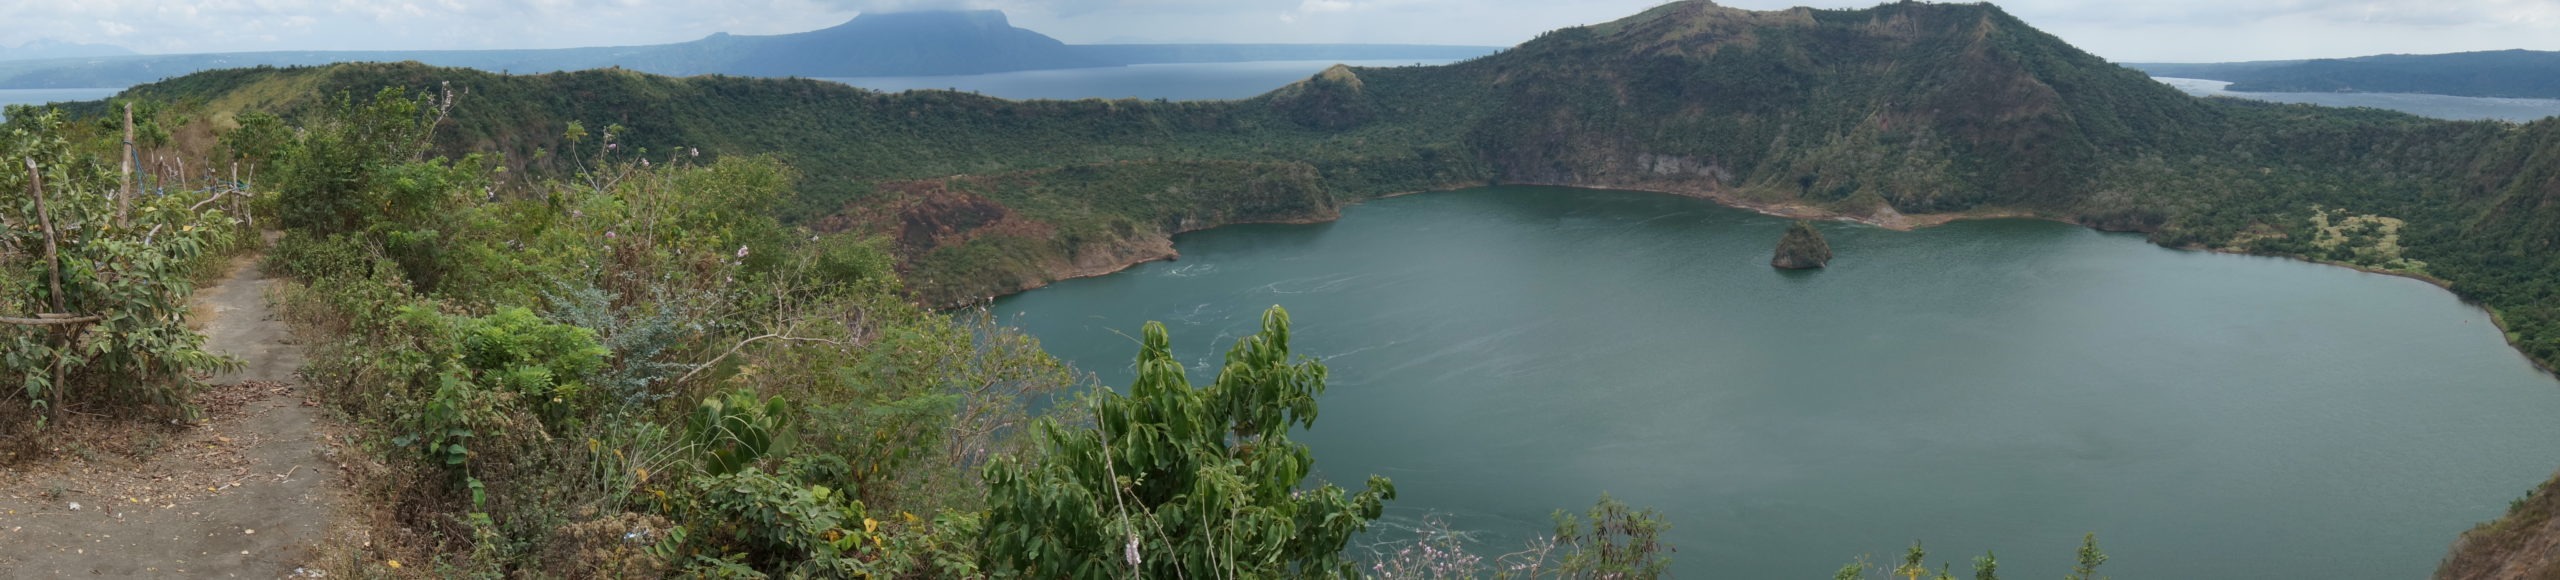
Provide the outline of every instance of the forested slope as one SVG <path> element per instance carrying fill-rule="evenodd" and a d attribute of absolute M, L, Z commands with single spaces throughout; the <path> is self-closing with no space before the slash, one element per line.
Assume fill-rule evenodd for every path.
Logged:
<path fill-rule="evenodd" d="M 1682 1 L 1609 24 L 1563 29 L 1493 56 L 1438 67 L 1338 68 L 1256 99 L 1236 102 L 1009 101 L 943 91 L 887 94 L 814 81 L 708 77 L 674 79 L 613 70 L 517 76 L 405 64 L 212 71 L 133 89 L 139 98 L 203 102 L 208 111 L 301 110 L 339 94 L 368 94 L 388 85 L 425 91 L 443 83 L 468 91 L 439 142 L 446 151 L 497 151 L 517 170 L 562 171 L 574 160 L 538 154 L 559 146 L 569 122 L 617 126 L 616 143 L 662 155 L 776 153 L 807 174 L 789 218 L 848 228 L 938 230 L 901 236 L 910 267 L 944 273 L 918 290 L 941 304 L 1029 287 L 1104 261 L 1160 257 L 1126 247 L 1159 245 L 1168 234 L 1235 221 L 1324 219 L 1335 201 L 1495 181 L 1651 189 L 1905 224 L 1961 215 L 2030 215 L 2150 233 L 2165 244 L 2298 256 L 2439 279 L 2501 313 L 2519 347 L 2544 365 L 2560 359 L 2560 314 L 2549 298 L 2560 277 L 2550 246 L 2560 233 L 2553 165 L 2560 125 L 2435 121 L 2389 113 L 2192 98 L 2070 46 L 1989 5 L 1891 4 L 1863 10 L 1746 11 Z M 985 225 L 1038 222 L 988 235 L 968 233 Z M 1225 205 L 1251 197 L 1249 211 Z"/>
<path fill-rule="evenodd" d="M 815 81 L 704 77 L 677 79 L 608 70 L 517 77 L 409 64 L 214 71 L 135 88 L 130 97 L 185 103 L 219 130 L 268 110 L 294 117 L 387 87 L 467 90 L 435 144 L 443 153 L 499 152 L 516 175 L 580 175 L 595 157 L 634 154 L 659 161 L 774 154 L 804 177 L 779 211 L 788 221 L 886 238 L 913 293 L 930 304 L 954 304 L 1168 254 L 1171 234 L 1230 222 L 1327 220 L 1341 203 L 1397 192 L 1509 181 L 1645 189 L 1902 226 L 1968 216 L 2031 216 L 2148 233 L 2160 244 L 2306 258 L 2435 280 L 2495 311 L 2520 351 L 2549 367 L 2560 353 L 2560 123 L 2442 122 L 2394 113 L 2194 98 L 2077 49 L 1991 6 L 1896 3 L 1863 10 L 1742 11 L 1690 0 L 1615 22 L 1560 30 L 1489 57 L 1439 67 L 1337 68 L 1256 99 L 1232 102 L 1008 101 L 948 92 L 886 94 Z"/>

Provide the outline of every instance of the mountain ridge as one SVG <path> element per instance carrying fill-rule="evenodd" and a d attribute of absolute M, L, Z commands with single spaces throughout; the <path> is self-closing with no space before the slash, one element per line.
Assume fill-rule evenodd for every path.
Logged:
<path fill-rule="evenodd" d="M 669 44 L 541 49 L 397 51 L 282 51 L 164 55 L 90 56 L 0 62 L 0 89 L 124 87 L 210 70 L 259 66 L 313 66 L 345 62 L 416 62 L 496 72 L 538 73 L 616 67 L 669 76 L 716 74 L 785 77 L 933 76 L 1183 62 L 1229 62 L 1267 60 L 1459 59 L 1491 52 L 1491 47 L 1386 44 L 1232 45 L 1170 44 L 1067 44 L 1030 30 L 1013 27 L 1000 11 L 867 12 L 838 25 L 804 32 L 770 35 L 713 34 L 697 40 Z"/>

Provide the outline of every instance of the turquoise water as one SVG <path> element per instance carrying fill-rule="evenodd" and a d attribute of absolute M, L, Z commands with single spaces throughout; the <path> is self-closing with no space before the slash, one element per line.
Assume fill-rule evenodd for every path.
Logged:
<path fill-rule="evenodd" d="M 1393 477 L 1402 495 L 1389 509 L 1388 530 L 1434 516 L 1479 534 L 1478 553 L 1505 553 L 1547 529 L 1550 510 L 1587 508 L 1602 492 L 1661 510 L 1674 525 L 1675 565 L 1684 577 L 1821 578 L 1862 553 L 1890 560 L 1915 538 L 1952 563 L 1996 548 L 2012 578 L 2062 575 L 2082 532 L 2099 532 L 2114 578 L 2421 578 L 2460 531 L 2495 516 L 2560 462 L 2560 386 L 2504 345 L 2484 313 L 2423 282 L 2277 259 L 2176 251 L 2064 224 L 2016 220 L 1965 222 L 1911 232 L 1823 223 L 1838 258 L 1827 271 L 1777 272 L 1766 265 L 1784 221 L 1667 195 L 1539 188 L 1494 188 L 1383 199 L 1350 208 L 1334 224 L 1233 226 L 1180 237 L 1181 258 L 1004 298 L 992 307 L 1107 384 L 1125 384 L 1139 324 L 1160 319 L 1204 383 L 1227 346 L 1274 303 L 1292 310 L 1299 352 L 1322 358 L 1334 377 L 1310 443 L 1322 478 L 1354 485 L 1370 473 Z"/>

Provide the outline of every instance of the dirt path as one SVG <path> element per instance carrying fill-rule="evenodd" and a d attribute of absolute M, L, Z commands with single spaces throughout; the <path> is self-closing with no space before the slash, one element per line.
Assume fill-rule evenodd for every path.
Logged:
<path fill-rule="evenodd" d="M 329 437 L 320 431 L 316 411 L 290 383 L 304 356 L 268 305 L 267 291 L 272 285 L 253 257 L 240 260 L 228 280 L 199 292 L 200 312 L 210 311 L 211 321 L 204 329 L 210 350 L 242 358 L 241 370 L 215 379 L 216 386 L 198 398 L 208 417 L 199 425 L 133 427 L 141 441 L 116 452 L 65 449 L 58 459 L 0 479 L 0 578 L 63 577 L 275 578 L 294 576 L 327 529 L 340 484 Z"/>

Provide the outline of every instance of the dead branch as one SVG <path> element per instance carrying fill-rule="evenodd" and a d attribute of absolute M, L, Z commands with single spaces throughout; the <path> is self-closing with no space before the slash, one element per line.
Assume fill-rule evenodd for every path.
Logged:
<path fill-rule="evenodd" d="M 39 314 L 37 318 L 24 318 L 0 316 L 0 324 L 8 324 L 28 326 L 47 326 L 84 324 L 96 322 L 103 320 L 103 315 L 93 315 L 74 317 L 61 317 L 66 315 L 55 315 Z"/>
<path fill-rule="evenodd" d="M 680 384 L 734 355 L 750 344 L 766 340 L 780 340 L 788 342 L 811 342 L 839 346 L 846 346 L 849 341 L 787 336 L 779 333 L 771 333 L 746 339 L 734 345 L 721 355 L 695 366 L 692 370 L 669 384 Z"/>

